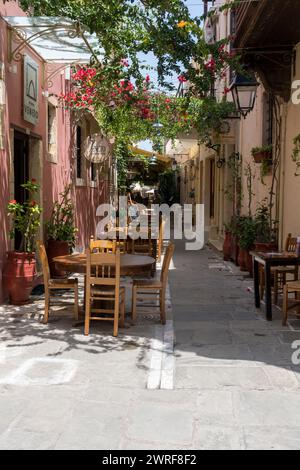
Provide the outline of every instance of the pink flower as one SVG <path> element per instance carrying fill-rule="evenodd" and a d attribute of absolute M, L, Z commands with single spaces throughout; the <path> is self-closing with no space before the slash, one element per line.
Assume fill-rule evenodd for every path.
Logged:
<path fill-rule="evenodd" d="M 133 91 L 134 89 L 134 87 L 132 83 L 130 82 L 129 81 L 126 89 L 126 91 Z"/>
<path fill-rule="evenodd" d="M 150 77 L 148 74 L 145 79 L 145 80 L 148 84 L 150 81 Z"/>
<path fill-rule="evenodd" d="M 9 204 L 17 204 L 17 201 L 16 200 L 13 200 L 9 201 Z"/>
<path fill-rule="evenodd" d="M 120 62 L 121 65 L 125 67 L 129 67 L 129 61 L 126 59 L 122 59 Z"/>
<path fill-rule="evenodd" d="M 183 83 L 187 82 L 187 78 L 183 75 L 180 75 L 178 78 L 179 82 L 182 83 Z"/>
<path fill-rule="evenodd" d="M 214 59 L 212 58 L 211 60 L 204 64 L 205 68 L 210 71 L 214 71 L 216 67 L 216 63 Z"/>

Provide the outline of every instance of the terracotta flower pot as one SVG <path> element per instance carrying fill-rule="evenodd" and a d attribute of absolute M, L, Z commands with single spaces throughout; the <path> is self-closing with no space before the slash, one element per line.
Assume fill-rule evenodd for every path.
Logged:
<path fill-rule="evenodd" d="M 271 164 L 272 160 L 272 151 L 262 151 L 253 155 L 253 160 L 254 158 L 255 163 L 259 164 L 263 163 L 264 160 L 268 160 Z"/>
<path fill-rule="evenodd" d="M 35 253 L 28 253 L 13 251 L 7 253 L 7 258 L 3 272 L 3 280 L 5 288 L 9 294 L 10 303 L 14 305 L 22 305 L 28 302 L 32 290 L 36 275 L 36 264 Z"/>
<path fill-rule="evenodd" d="M 227 231 L 225 233 L 225 237 L 223 247 L 223 255 L 224 261 L 230 261 L 231 257 L 231 244 L 232 236 L 231 232 Z"/>
<path fill-rule="evenodd" d="M 238 261 L 239 249 L 238 240 L 237 236 L 233 235 L 232 234 L 231 241 L 231 250 L 230 259 L 237 265 L 238 265 Z"/>
<path fill-rule="evenodd" d="M 246 260 L 247 271 L 249 272 L 251 277 L 253 277 L 253 260 L 252 256 L 249 251 L 247 251 Z"/>
<path fill-rule="evenodd" d="M 247 270 L 247 255 L 248 251 L 246 249 L 239 247 L 238 262 L 241 271 L 246 272 Z"/>
<path fill-rule="evenodd" d="M 49 240 L 48 239 L 47 250 L 46 248 L 47 253 L 50 271 L 51 277 L 54 278 L 63 278 L 67 276 L 67 272 L 56 268 L 55 264 L 52 259 L 58 256 L 64 256 L 69 254 L 70 252 L 70 248 L 69 243 L 65 241 Z"/>

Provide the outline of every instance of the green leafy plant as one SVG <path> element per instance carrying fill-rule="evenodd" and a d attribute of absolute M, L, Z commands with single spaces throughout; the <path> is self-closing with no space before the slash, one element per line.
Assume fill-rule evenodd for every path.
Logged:
<path fill-rule="evenodd" d="M 12 228 L 10 232 L 10 238 L 14 239 L 17 231 L 22 235 L 20 246 L 18 251 L 23 252 L 31 253 L 35 251 L 35 240 L 40 224 L 40 215 L 42 211 L 40 206 L 33 197 L 35 193 L 39 190 L 40 186 L 37 184 L 35 178 L 21 185 L 26 191 L 28 198 L 25 203 L 19 203 L 15 200 L 11 200 L 7 206 L 8 214 L 12 222 Z"/>
<path fill-rule="evenodd" d="M 247 216 L 249 217 L 244 217 L 240 219 L 239 224 L 239 234 L 238 232 L 239 246 L 242 248 L 246 250 L 250 250 L 253 246 L 255 242 L 256 238 L 256 225 L 255 220 L 251 217 Z"/>
<path fill-rule="evenodd" d="M 227 164 L 229 170 L 231 175 L 231 180 L 226 186 L 224 192 L 228 199 L 233 203 L 235 212 L 238 216 L 241 210 L 243 198 L 242 183 L 242 165 L 243 167 L 242 159 L 242 155 L 237 152 L 233 152 L 229 157 Z"/>
<path fill-rule="evenodd" d="M 270 159 L 264 159 L 261 164 L 260 173 L 260 179 L 263 185 L 266 185 L 264 178 L 271 173 L 272 169 L 272 160 Z"/>
<path fill-rule="evenodd" d="M 273 146 L 271 145 L 265 145 L 267 146 L 257 147 L 252 148 L 251 152 L 252 156 L 254 156 L 260 153 L 270 154 L 272 152 Z"/>
<path fill-rule="evenodd" d="M 300 134 L 294 137 L 293 142 L 292 160 L 296 163 L 296 169 L 295 176 L 300 176 Z"/>
<path fill-rule="evenodd" d="M 64 241 L 68 242 L 71 247 L 75 245 L 76 234 L 78 230 L 75 226 L 74 217 L 74 207 L 70 195 L 71 189 L 70 185 L 65 188 L 65 189 L 60 195 L 60 200 L 55 201 L 50 219 L 50 220 L 46 222 L 46 231 L 48 240 Z"/>
<path fill-rule="evenodd" d="M 270 211 L 267 199 L 265 199 L 258 205 L 255 216 L 256 238 L 257 243 L 269 243 L 273 241 L 272 227 L 270 221 Z"/>
<path fill-rule="evenodd" d="M 252 215 L 252 201 L 255 194 L 253 191 L 253 185 L 255 178 L 255 173 L 250 163 L 248 163 L 245 168 L 244 175 L 245 173 L 248 196 L 248 216 L 251 217 Z"/>
<path fill-rule="evenodd" d="M 162 203 L 172 204 L 178 202 L 178 193 L 176 185 L 176 173 L 172 170 L 167 170 L 162 173 L 159 177 L 158 194 Z"/>

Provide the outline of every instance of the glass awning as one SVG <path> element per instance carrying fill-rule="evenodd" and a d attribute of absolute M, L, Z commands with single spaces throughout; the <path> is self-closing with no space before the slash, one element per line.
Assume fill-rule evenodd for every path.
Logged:
<path fill-rule="evenodd" d="M 24 17 L 8 16 L 3 18 L 12 29 L 16 36 L 11 52 L 11 58 L 17 60 L 17 57 L 25 46 L 31 46 L 40 57 L 47 62 L 61 63 L 65 64 L 82 63 L 88 63 L 93 55 L 99 62 L 104 51 L 99 48 L 99 42 L 95 34 L 90 34 L 80 23 L 64 17 Z"/>

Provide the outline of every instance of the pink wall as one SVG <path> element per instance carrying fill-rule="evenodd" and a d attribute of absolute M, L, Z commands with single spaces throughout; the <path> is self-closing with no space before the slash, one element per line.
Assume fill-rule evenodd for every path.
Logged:
<path fill-rule="evenodd" d="M 43 217 L 45 222 L 51 213 L 53 202 L 63 190 L 66 184 L 72 182 L 74 203 L 76 214 L 76 221 L 78 229 L 78 245 L 83 248 L 87 246 L 90 235 L 95 233 L 96 217 L 96 209 L 100 202 L 106 202 L 107 192 L 106 184 L 100 181 L 96 188 L 91 188 L 87 177 L 87 185 L 82 187 L 76 187 L 76 162 L 74 158 L 74 144 L 72 136 L 72 127 L 69 112 L 61 108 L 57 108 L 57 124 L 58 128 L 57 145 L 57 163 L 51 163 L 47 158 L 47 102 L 42 93 L 44 61 L 28 47 L 21 52 L 31 56 L 39 65 L 39 122 L 35 126 L 23 120 L 22 114 L 23 86 L 23 67 L 22 62 L 8 62 L 7 51 L 7 25 L 0 17 L 0 61 L 5 63 L 5 77 L 7 97 L 6 99 L 5 116 L 6 147 L 4 151 L 0 150 L 1 163 L 0 168 L 0 221 L 1 225 L 0 238 L 0 303 L 6 297 L 2 289 L 2 270 L 5 259 L 5 253 L 9 249 L 8 230 L 8 221 L 6 215 L 6 207 L 10 197 L 10 182 L 11 178 L 9 158 L 10 152 L 10 128 L 17 128 L 41 139 L 43 151 L 42 172 L 42 179 L 41 183 L 43 190 Z M 0 14 L 4 16 L 20 16 L 24 14 L 14 2 L 4 3 L 0 1 Z M 61 94 L 69 84 L 65 79 L 64 74 L 58 73 L 54 80 L 53 87 L 48 90 L 50 94 Z M 17 66 L 16 71 L 10 66 Z"/>

